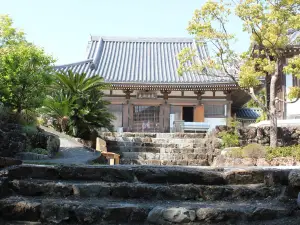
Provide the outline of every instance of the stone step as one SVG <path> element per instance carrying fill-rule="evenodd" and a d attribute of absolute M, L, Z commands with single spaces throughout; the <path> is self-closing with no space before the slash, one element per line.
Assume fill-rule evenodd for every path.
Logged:
<path fill-rule="evenodd" d="M 162 160 L 156 159 L 158 160 L 152 159 L 153 160 L 133 159 L 122 159 L 121 157 L 120 162 L 120 164 L 125 165 L 144 165 L 163 166 L 209 166 L 209 164 L 207 160 L 200 159 L 192 160 Z"/>
<path fill-rule="evenodd" d="M 170 143 L 161 143 L 145 142 L 141 142 L 123 141 L 107 141 L 107 146 L 108 148 L 117 147 L 142 147 L 161 148 L 203 148 L 206 146 L 203 144 L 183 143 L 176 143 L 178 144 Z"/>
<path fill-rule="evenodd" d="M 146 143 L 165 144 L 186 144 L 184 143 L 204 145 L 206 140 L 205 139 L 185 138 L 186 139 L 170 138 L 134 138 L 128 137 L 130 138 L 124 137 L 114 137 L 110 138 L 107 138 L 106 141 L 109 142 L 115 141 L 120 142 L 129 142 Z"/>
<path fill-rule="evenodd" d="M 121 158 L 124 159 L 131 159 L 150 160 L 173 160 L 171 161 L 180 160 L 207 160 L 208 157 L 207 154 L 189 153 L 163 153 L 135 152 L 122 152 L 121 154 Z"/>
<path fill-rule="evenodd" d="M 264 221 L 287 217 L 292 215 L 294 210 L 294 205 L 284 204 L 273 201 L 225 202 L 202 202 L 180 201 L 140 201 L 134 200 L 120 201 L 105 199 L 68 199 L 33 197 L 21 197 L 15 196 L 0 200 L 0 218 L 7 220 L 13 220 L 52 223 L 59 224 L 65 222 L 69 224 L 85 224 L 89 223 L 100 224 L 108 223 L 113 224 L 120 224 L 124 223 L 131 224 L 157 224 L 161 225 L 168 224 L 210 224 L 217 223 L 226 224 L 244 221 L 244 222 L 253 221 Z"/>
<path fill-rule="evenodd" d="M 263 184 L 231 185 L 204 185 L 182 184 L 167 185 L 161 184 L 130 183 L 124 182 L 120 183 L 100 182 L 57 181 L 45 180 L 26 179 L 24 180 L 15 180 L 9 181 L 8 187 L 17 195 L 32 196 L 42 196 L 59 197 L 63 198 L 68 197 L 78 197 L 85 198 L 89 197 L 98 198 L 136 199 L 157 200 L 185 200 L 208 201 L 224 200 L 228 201 L 241 200 L 262 200 L 268 198 L 276 198 L 281 194 L 284 188 L 283 186 L 267 186 Z"/>
<path fill-rule="evenodd" d="M 207 135 L 203 133 L 136 133 L 128 132 L 118 133 L 104 132 L 100 135 L 105 138 L 114 137 L 125 137 L 130 138 L 128 137 L 137 138 L 178 138 L 184 139 L 187 138 L 203 138 Z"/>
<path fill-rule="evenodd" d="M 207 153 L 207 149 L 203 148 L 173 148 L 155 147 L 147 147 L 143 146 L 139 147 L 118 146 L 112 146 L 114 147 L 110 147 L 107 149 L 111 152 L 119 153 L 126 152 L 138 152 L 157 153 L 182 153 L 186 154 L 191 153 Z"/>
<path fill-rule="evenodd" d="M 46 165 L 42 166 L 36 165 L 20 165 L 6 170 L 6 176 L 10 179 L 23 179 L 28 178 L 54 180 L 77 180 L 113 182 L 131 182 L 158 183 L 181 184 L 190 184 L 188 183 L 207 185 L 240 184 L 255 184 L 259 183 L 280 184 L 287 185 L 289 173 L 294 169 L 254 168 L 246 168 L 242 169 L 230 168 L 227 169 L 206 167 L 164 166 L 139 166 L 121 165 L 109 166 L 105 165 L 93 166 L 52 166 Z"/>

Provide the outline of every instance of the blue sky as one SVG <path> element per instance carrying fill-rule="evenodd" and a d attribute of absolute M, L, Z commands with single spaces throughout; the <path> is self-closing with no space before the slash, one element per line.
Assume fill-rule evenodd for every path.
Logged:
<path fill-rule="evenodd" d="M 57 64 L 71 63 L 85 59 L 85 54 L 86 48 L 90 35 L 146 37 L 189 37 L 186 29 L 188 22 L 192 17 L 194 10 L 200 7 L 206 1 L 202 0 L 95 0 L 0 0 L 0 13 L 10 15 L 14 21 L 16 27 L 23 29 L 27 35 L 27 39 L 44 48 L 46 52 L 53 55 L 57 60 Z M 235 46 L 236 51 L 242 51 L 247 50 L 249 41 L 248 35 L 241 32 L 241 25 L 236 18 L 232 18 L 229 26 L 229 30 L 237 34 L 239 41 Z"/>

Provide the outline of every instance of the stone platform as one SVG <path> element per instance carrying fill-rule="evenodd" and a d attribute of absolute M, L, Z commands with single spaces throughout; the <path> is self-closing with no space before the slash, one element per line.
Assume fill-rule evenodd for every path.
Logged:
<path fill-rule="evenodd" d="M 50 166 L 23 165 L 13 167 L 0 171 L 0 223 L 5 224 L 126 224 L 148 224 L 156 225 L 189 224 L 195 225 L 206 224 L 283 224 L 295 225 L 300 223 L 299 212 L 296 202 L 296 197 L 300 188 L 300 170 L 295 168 L 277 169 L 273 168 L 223 169 L 216 169 L 208 167 L 132 166 L 128 165 L 110 166 Z"/>

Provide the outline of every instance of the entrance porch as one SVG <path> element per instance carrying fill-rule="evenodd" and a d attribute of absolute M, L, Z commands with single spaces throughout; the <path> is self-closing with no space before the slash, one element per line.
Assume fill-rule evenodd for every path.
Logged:
<path fill-rule="evenodd" d="M 176 131 L 174 126 L 178 121 L 187 122 L 201 122 L 209 125 L 209 129 L 213 129 L 216 125 L 226 125 L 227 118 L 231 116 L 231 101 L 226 99 L 202 99 L 201 101 L 192 98 L 188 99 L 170 99 L 166 100 L 162 99 L 135 99 L 131 99 L 117 102 L 113 100 L 110 106 L 110 110 L 116 118 L 113 123 L 115 131 L 134 132 L 155 132 L 166 133 Z"/>

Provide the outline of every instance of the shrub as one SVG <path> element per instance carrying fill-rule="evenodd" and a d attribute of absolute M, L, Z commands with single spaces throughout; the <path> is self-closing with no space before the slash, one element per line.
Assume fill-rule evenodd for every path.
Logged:
<path fill-rule="evenodd" d="M 16 120 L 19 124 L 24 125 L 37 125 L 37 113 L 33 111 L 25 110 L 22 111 L 22 112 L 18 114 L 19 113 L 14 114 L 16 115 Z"/>
<path fill-rule="evenodd" d="M 46 149 L 40 148 L 36 148 L 28 150 L 28 152 L 36 153 L 37 154 L 48 155 L 48 151 Z"/>
<path fill-rule="evenodd" d="M 265 158 L 266 154 L 266 149 L 262 145 L 255 143 L 253 143 L 248 145 L 243 148 L 243 153 L 244 157 L 249 158 L 257 159 L 258 158 Z"/>
<path fill-rule="evenodd" d="M 226 156 L 228 157 L 235 158 L 243 158 L 243 152 L 242 148 L 235 148 L 231 149 L 231 150 L 227 152 Z"/>
<path fill-rule="evenodd" d="M 272 160 L 273 158 L 280 157 L 292 157 L 296 159 L 298 161 L 300 161 L 300 145 L 296 145 L 294 146 L 278 147 L 274 148 L 268 147 L 267 150 L 267 154 L 266 159 L 268 160 Z"/>
<path fill-rule="evenodd" d="M 224 131 L 223 131 L 219 133 L 219 137 L 223 140 L 222 141 L 224 147 L 234 147 L 239 146 L 239 142 L 238 135 L 235 133 L 231 133 Z"/>
<path fill-rule="evenodd" d="M 10 118 L 10 113 L 11 113 L 9 109 L 10 108 L 5 107 L 0 101 L 0 121 L 8 121 Z"/>
<path fill-rule="evenodd" d="M 36 127 L 34 126 L 23 126 L 22 128 L 22 132 L 25 133 L 26 136 L 30 138 L 31 138 L 38 133 L 38 131 Z"/>

